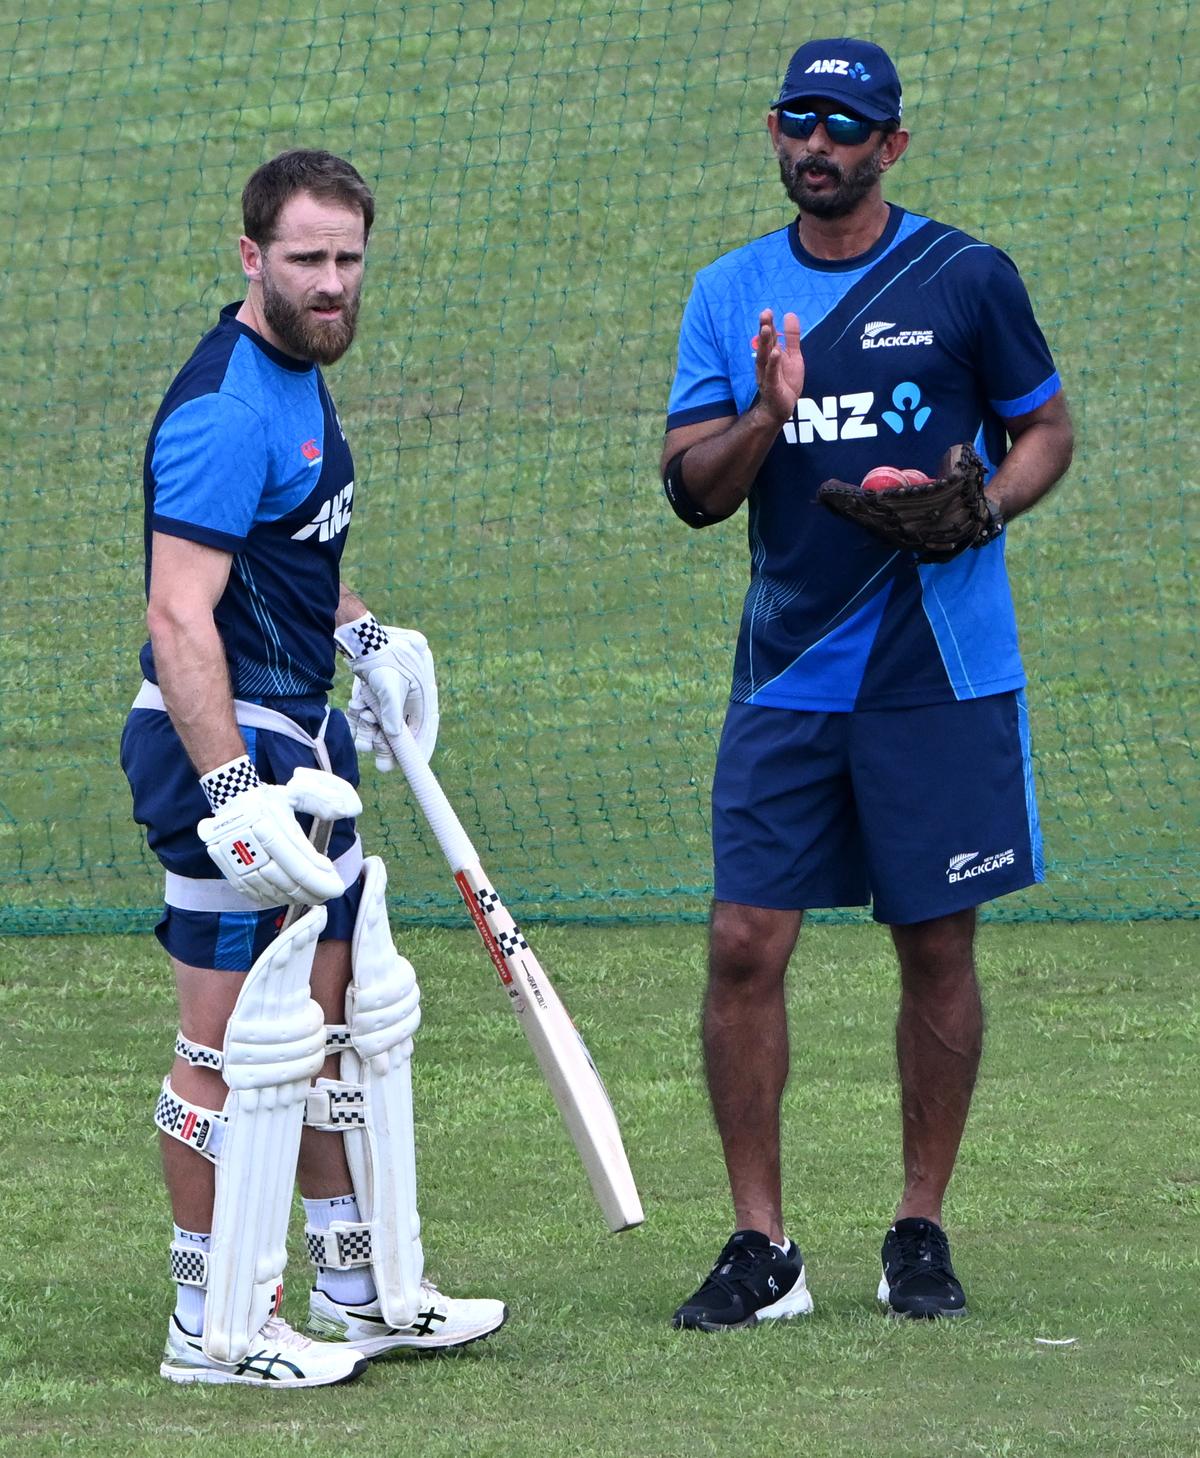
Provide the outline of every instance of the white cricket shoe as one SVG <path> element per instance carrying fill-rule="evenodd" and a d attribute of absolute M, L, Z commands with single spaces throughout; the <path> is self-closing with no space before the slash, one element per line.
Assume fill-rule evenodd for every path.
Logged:
<path fill-rule="evenodd" d="M 414 1321 L 405 1327 L 392 1327 L 385 1321 L 377 1300 L 361 1305 L 343 1305 L 316 1288 L 311 1291 L 307 1330 L 322 1343 L 346 1343 L 352 1350 L 368 1358 L 399 1350 L 436 1352 L 462 1347 L 484 1338 L 500 1328 L 508 1317 L 507 1307 L 500 1300 L 447 1298 L 426 1280 L 421 1284 L 421 1306 Z"/>
<path fill-rule="evenodd" d="M 346 1383 L 358 1378 L 369 1366 L 365 1356 L 351 1349 L 311 1340 L 299 1333 L 278 1316 L 270 1318 L 252 1340 L 247 1355 L 238 1362 L 224 1363 L 215 1361 L 204 1353 L 200 1337 L 187 1333 L 172 1314 L 159 1375 L 176 1383 L 244 1384 L 268 1388 L 305 1388 Z"/>

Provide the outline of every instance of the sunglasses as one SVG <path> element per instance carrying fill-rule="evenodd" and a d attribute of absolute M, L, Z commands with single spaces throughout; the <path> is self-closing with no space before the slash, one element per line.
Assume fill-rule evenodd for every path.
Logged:
<path fill-rule="evenodd" d="M 823 124 L 829 140 L 835 144 L 856 145 L 863 143 L 880 124 L 840 113 L 823 116 L 814 112 L 795 112 L 780 108 L 778 114 L 780 130 L 788 139 L 807 140 L 814 132 L 818 124 Z"/>

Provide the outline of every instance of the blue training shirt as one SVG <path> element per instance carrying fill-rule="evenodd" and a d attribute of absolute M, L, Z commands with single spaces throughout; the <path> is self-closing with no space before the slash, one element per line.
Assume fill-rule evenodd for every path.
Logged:
<path fill-rule="evenodd" d="M 333 632 L 340 589 L 340 562 L 350 519 L 354 489 L 352 456 L 319 368 L 281 352 L 236 318 L 240 303 L 228 305 L 172 383 L 154 420 L 144 459 L 146 588 L 149 592 L 153 532 L 182 537 L 232 554 L 230 579 L 213 615 L 226 651 L 234 696 L 243 699 L 296 698 L 330 691 L 336 662 Z M 140 651 L 144 676 L 157 683 L 150 642 Z"/>
<path fill-rule="evenodd" d="M 970 441 L 992 474 L 1008 450 L 1005 421 L 1033 410 L 1060 391 L 1060 379 L 1016 268 L 1004 253 L 953 228 L 892 205 L 886 230 L 869 252 L 849 260 L 818 260 L 801 246 L 796 221 L 718 259 L 698 274 L 683 319 L 667 429 L 744 413 L 756 399 L 755 344 L 760 311 L 770 306 L 781 334 L 786 312 L 799 315 L 806 371 L 804 393 L 759 470 L 747 502 L 751 568 L 734 665 L 732 700 L 770 706 L 833 711 L 913 706 L 1005 692 L 1025 684 L 1004 557 L 1005 536 L 942 565 L 922 565 L 819 505 L 815 493 L 826 478 L 857 482 L 875 466 L 915 467 L 932 476 L 948 446 Z"/>

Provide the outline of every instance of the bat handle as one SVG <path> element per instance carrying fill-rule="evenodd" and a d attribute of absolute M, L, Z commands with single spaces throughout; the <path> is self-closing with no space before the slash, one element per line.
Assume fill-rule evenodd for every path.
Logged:
<path fill-rule="evenodd" d="M 323 855 L 327 852 L 332 833 L 334 822 L 330 820 L 324 820 L 314 817 L 308 835 L 309 842 L 318 853 Z M 310 908 L 301 904 L 292 904 L 288 909 L 280 925 L 280 933 L 288 928 Z"/>
<path fill-rule="evenodd" d="M 477 862 L 478 857 L 468 836 L 436 778 L 423 757 L 410 731 L 405 726 L 397 737 L 387 733 L 388 742 L 443 853 L 455 873 Z"/>

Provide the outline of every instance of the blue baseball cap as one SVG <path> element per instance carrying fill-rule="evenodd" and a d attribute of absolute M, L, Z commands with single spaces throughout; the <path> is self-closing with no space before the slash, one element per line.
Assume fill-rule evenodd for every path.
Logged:
<path fill-rule="evenodd" d="M 880 47 L 870 42 L 846 37 L 808 41 L 792 55 L 774 110 L 802 98 L 818 98 L 842 104 L 866 119 L 877 122 L 900 121 L 902 114 L 901 83 L 893 62 Z"/>

